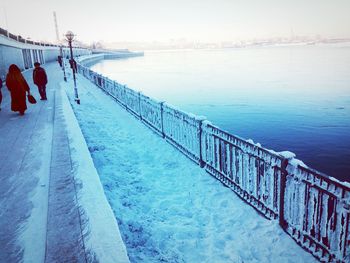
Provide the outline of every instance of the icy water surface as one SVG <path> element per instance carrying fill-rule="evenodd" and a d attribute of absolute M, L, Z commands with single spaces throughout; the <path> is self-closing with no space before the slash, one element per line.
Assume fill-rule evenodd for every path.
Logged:
<path fill-rule="evenodd" d="M 317 46 L 270 47 L 237 49 L 146 52 L 146 56 L 120 60 L 107 60 L 94 65 L 92 69 L 157 99 L 166 101 L 186 111 L 205 116 L 221 128 L 245 138 L 250 138 L 266 147 L 277 151 L 284 150 L 292 151 L 309 166 L 342 180 L 350 181 L 350 45 L 321 45 Z"/>

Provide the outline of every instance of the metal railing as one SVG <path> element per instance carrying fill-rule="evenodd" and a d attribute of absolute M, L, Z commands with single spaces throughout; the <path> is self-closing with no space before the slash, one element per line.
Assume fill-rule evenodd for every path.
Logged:
<path fill-rule="evenodd" d="M 23 43 L 28 44 L 40 46 L 50 47 L 54 47 L 59 48 L 60 46 L 55 44 L 43 42 L 28 40 L 30 39 L 25 39 L 18 35 L 13 34 L 6 30 L 0 27 L 0 35 L 2 35 L 13 40 Z M 89 49 L 85 47 L 84 47 L 74 46 L 74 48 Z M 66 45 L 61 45 L 65 48 L 70 48 Z"/>
<path fill-rule="evenodd" d="M 78 64 L 78 72 L 87 78 L 115 99 L 118 103 L 195 162 L 205 168 L 207 172 L 219 180 L 231 189 L 241 198 L 267 218 L 278 220 L 281 226 L 296 242 L 322 261 L 327 262 L 350 262 L 350 232 L 349 228 L 350 212 L 350 189 L 348 185 L 312 169 L 295 164 L 294 159 L 286 159 L 284 155 L 267 149 L 224 131 L 200 117 L 186 113 L 167 104 L 153 99 L 92 71 L 82 64 Z"/>
<path fill-rule="evenodd" d="M 269 218 L 275 219 L 279 217 L 280 209 L 280 193 L 282 177 L 285 172 L 283 164 L 286 160 L 281 156 L 256 145 L 238 137 L 230 134 L 210 124 L 203 126 L 202 147 L 203 161 L 208 172 L 222 181 L 232 189 L 242 198 L 248 202 L 255 208 Z"/>
<path fill-rule="evenodd" d="M 349 231 L 350 215 L 350 187 L 315 170 L 298 165 L 295 167 L 287 167 L 288 173 L 286 176 L 286 186 L 284 194 L 284 215 L 282 224 L 287 232 L 302 246 L 311 252 L 319 258 L 324 258 L 328 261 L 350 262 L 350 235 Z"/>

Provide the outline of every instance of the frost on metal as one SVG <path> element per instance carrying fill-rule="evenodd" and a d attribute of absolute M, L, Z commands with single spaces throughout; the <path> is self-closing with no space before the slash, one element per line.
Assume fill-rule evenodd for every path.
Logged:
<path fill-rule="evenodd" d="M 202 146 L 203 160 L 206 165 L 206 170 L 211 174 L 218 178 L 235 191 L 238 195 L 249 203 L 268 218 L 277 218 L 279 213 L 280 203 L 281 168 L 283 159 L 279 156 L 270 153 L 259 146 L 223 131 L 216 127 L 209 124 L 204 124 Z"/>
<path fill-rule="evenodd" d="M 212 124 L 203 117 L 184 112 L 163 102 L 159 102 L 127 87 L 100 75 L 83 66 L 78 63 L 78 71 L 108 94 L 135 116 L 192 160 L 206 169 L 206 171 L 231 189 L 239 196 L 267 218 L 279 220 L 281 226 L 296 242 L 322 261 L 329 262 L 350 262 L 350 189 L 349 184 L 340 181 L 307 167 L 302 161 L 295 159 L 295 154 L 289 151 L 277 152 L 264 148 L 259 144 L 224 131 Z"/>
<path fill-rule="evenodd" d="M 140 93 L 140 103 L 141 117 L 143 121 L 156 131 L 161 134 L 162 134 L 162 108 L 163 104 Z"/>
<path fill-rule="evenodd" d="M 287 167 L 288 173 L 286 176 L 286 186 L 284 196 L 284 219 L 286 222 L 286 231 L 302 246 L 324 261 L 331 261 L 350 262 L 350 235 L 349 231 L 350 215 L 350 188 L 328 176 L 296 163 L 292 164 Z"/>
<path fill-rule="evenodd" d="M 201 121 L 197 120 L 194 116 L 191 116 L 181 111 L 171 107 L 165 104 L 163 111 L 163 124 L 165 137 L 173 144 L 189 157 L 193 160 L 198 163 L 200 159 L 200 131 Z"/>

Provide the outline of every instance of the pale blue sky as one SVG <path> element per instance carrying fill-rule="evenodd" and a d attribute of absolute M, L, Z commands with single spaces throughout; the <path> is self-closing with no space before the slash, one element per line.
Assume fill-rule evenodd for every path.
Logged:
<path fill-rule="evenodd" d="M 297 35 L 309 35 L 313 36 L 319 34 L 326 37 L 350 37 L 350 0 L 200 0 L 144 0 L 99 0 L 95 1 L 73 0 L 0 0 L 0 27 L 9 28 L 10 32 L 38 40 L 55 40 L 55 32 L 52 12 L 56 10 L 61 35 L 69 29 L 78 35 L 79 40 L 90 42 L 94 40 L 117 41 L 166 41 L 170 39 L 184 38 L 197 41 L 213 42 L 282 36 L 290 36 L 292 31 Z M 7 23 L 5 17 L 5 12 L 7 16 Z"/>

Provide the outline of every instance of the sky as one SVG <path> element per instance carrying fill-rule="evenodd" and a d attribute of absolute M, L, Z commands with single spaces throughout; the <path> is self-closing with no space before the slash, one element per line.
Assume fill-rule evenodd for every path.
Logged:
<path fill-rule="evenodd" d="M 80 0 L 0 0 L 0 27 L 4 28 L 15 34 L 19 34 L 25 38 L 29 37 L 34 40 L 55 41 L 56 37 L 53 14 L 56 10 L 60 35 L 62 37 L 67 30 L 71 30 L 77 35 L 77 39 L 87 43 L 95 41 L 115 42 L 130 41 L 138 42 L 167 41 L 174 39 L 185 39 L 189 41 L 211 42 L 232 41 L 278 37 L 288 37 L 292 35 L 320 36 L 334 38 L 343 37 L 350 38 L 350 0 L 344 0 L 183 0 L 102 0 L 96 1 Z"/>

